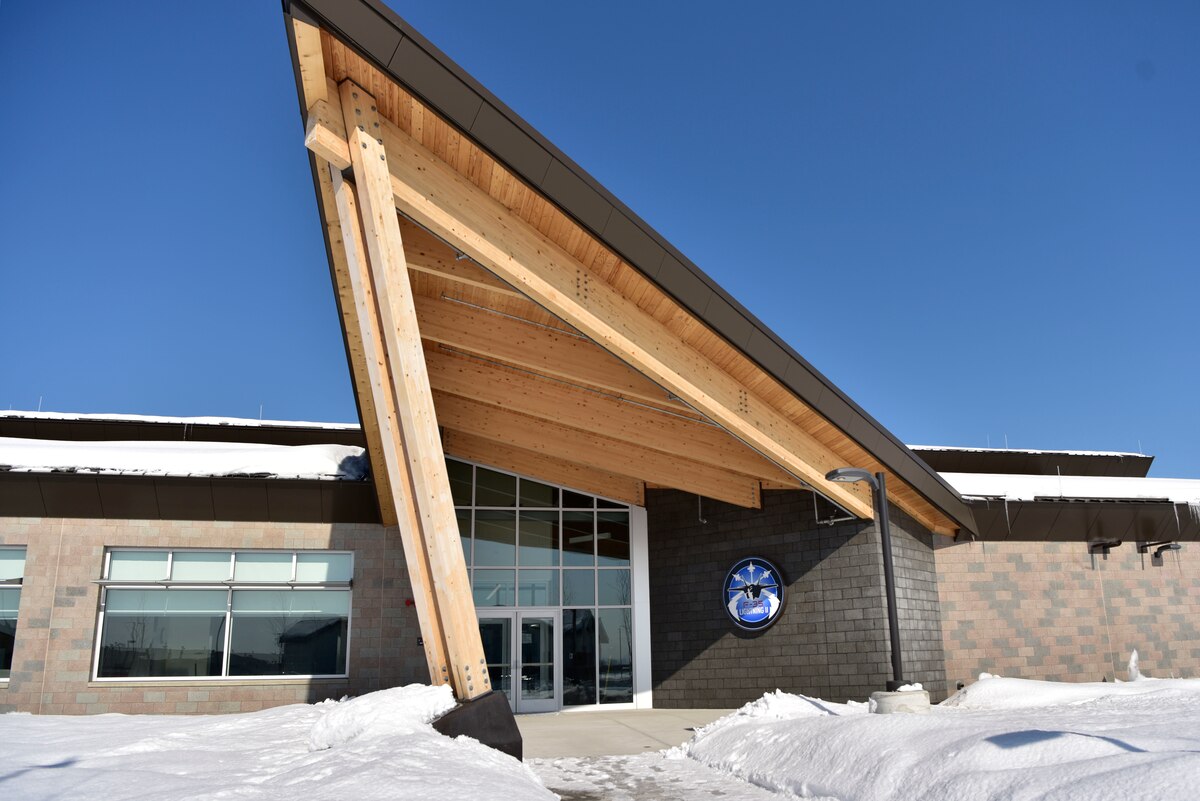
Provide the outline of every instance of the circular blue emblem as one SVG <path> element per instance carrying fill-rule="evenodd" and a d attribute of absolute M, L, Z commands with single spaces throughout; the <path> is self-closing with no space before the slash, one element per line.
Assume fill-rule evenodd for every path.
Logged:
<path fill-rule="evenodd" d="M 777 568 L 770 562 L 759 557 L 749 557 L 739 561 L 729 570 L 724 583 L 724 602 L 727 613 L 736 625 L 744 629 L 754 631 L 766 629 L 777 619 L 784 605 L 784 582 Z"/>

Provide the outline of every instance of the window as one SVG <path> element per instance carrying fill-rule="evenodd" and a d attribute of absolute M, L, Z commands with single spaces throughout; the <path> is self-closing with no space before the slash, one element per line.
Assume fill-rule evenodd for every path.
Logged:
<path fill-rule="evenodd" d="M 447 462 L 476 607 L 553 607 L 562 609 L 563 640 L 563 702 L 565 706 L 633 701 L 631 557 L 630 512 L 626 505 L 449 458 Z"/>
<path fill-rule="evenodd" d="M 25 565 L 26 549 L 22 547 L 0 547 L 0 682 L 8 681 L 11 671 L 19 605 Z"/>
<path fill-rule="evenodd" d="M 351 553 L 318 551 L 113 550 L 108 552 L 105 563 L 95 672 L 97 679 L 299 676 L 346 676 L 353 562 Z"/>

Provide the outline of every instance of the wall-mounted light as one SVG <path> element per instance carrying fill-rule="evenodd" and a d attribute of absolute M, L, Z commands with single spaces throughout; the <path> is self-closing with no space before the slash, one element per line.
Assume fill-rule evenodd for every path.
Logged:
<path fill-rule="evenodd" d="M 1155 542 L 1146 542 L 1138 544 L 1138 552 L 1142 554 L 1147 554 L 1153 547 L 1152 560 L 1157 561 L 1161 561 L 1165 552 L 1170 551 L 1179 551 L 1183 548 L 1180 543 L 1172 541 L 1159 541 Z"/>
<path fill-rule="evenodd" d="M 1100 554 L 1107 557 L 1112 548 L 1118 547 L 1124 543 L 1120 540 L 1108 539 L 1096 539 L 1088 541 L 1089 550 L 1089 554 L 1094 555 Z"/>

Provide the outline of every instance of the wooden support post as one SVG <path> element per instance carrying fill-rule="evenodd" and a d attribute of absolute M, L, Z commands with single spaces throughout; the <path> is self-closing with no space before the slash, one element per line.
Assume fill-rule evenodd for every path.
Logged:
<path fill-rule="evenodd" d="M 363 350 L 371 403 L 362 406 L 372 409 L 380 437 L 389 494 L 388 504 L 401 515 L 398 523 L 431 681 L 436 686 L 450 681 L 446 645 L 429 566 L 429 561 L 420 523 L 411 502 L 412 482 L 404 450 L 396 409 L 397 401 L 383 339 L 354 187 L 344 181 L 338 169 L 331 164 L 328 168 L 336 202 L 352 300 Z"/>
<path fill-rule="evenodd" d="M 412 490 L 403 501 L 419 524 L 448 659 L 450 682 L 459 700 L 473 699 L 491 691 L 442 448 L 393 196 L 382 129 L 374 98 L 356 84 L 346 80 L 338 87 L 357 191 L 358 211 L 367 250 L 383 347 L 391 375 L 392 391 Z"/>

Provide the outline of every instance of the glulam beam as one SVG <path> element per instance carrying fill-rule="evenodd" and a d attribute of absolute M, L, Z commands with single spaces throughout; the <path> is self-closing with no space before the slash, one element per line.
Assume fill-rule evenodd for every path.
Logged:
<path fill-rule="evenodd" d="M 445 428 L 563 460 L 585 463 L 603 471 L 624 475 L 635 475 L 645 481 L 682 490 L 747 508 L 761 508 L 760 482 L 752 478 L 688 459 L 673 456 L 631 443 L 435 390 L 434 395 L 440 421 Z"/>
<path fill-rule="evenodd" d="M 419 525 L 430 582 L 445 643 L 449 679 L 458 699 L 469 700 L 491 691 L 461 543 L 445 459 L 417 321 L 402 239 L 390 186 L 388 156 L 382 139 L 382 124 L 374 97 L 348 80 L 339 86 L 339 97 L 354 177 L 357 212 L 370 270 L 374 309 L 378 312 L 380 339 L 390 374 L 390 387 L 373 387 L 373 391 L 390 392 L 407 466 L 409 492 L 400 499 Z M 422 558 L 420 553 L 406 556 L 410 561 Z"/>
<path fill-rule="evenodd" d="M 431 386 L 440 392 L 466 398 L 482 404 L 519 413 L 633 445 L 758 480 L 790 481 L 797 488 L 800 483 L 713 424 L 683 417 L 668 411 L 655 409 L 534 375 L 429 348 L 427 356 Z"/>
<path fill-rule="evenodd" d="M 585 338 L 454 301 L 417 296 L 416 305 L 422 338 L 451 348 L 514 365 L 539 374 L 672 410 L 686 416 L 699 418 L 695 413 L 670 398 L 664 390 Z"/>

